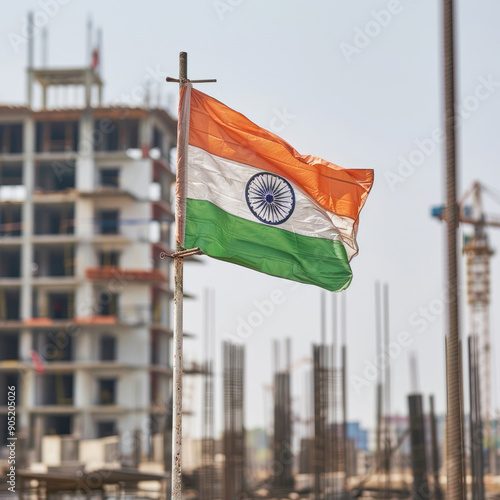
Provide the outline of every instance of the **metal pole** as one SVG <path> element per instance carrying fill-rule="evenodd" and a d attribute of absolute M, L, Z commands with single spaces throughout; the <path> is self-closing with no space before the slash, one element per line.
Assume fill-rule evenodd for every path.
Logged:
<path fill-rule="evenodd" d="M 285 367 L 286 365 L 285 371 L 289 373 L 291 373 L 292 367 L 292 355 L 291 338 L 286 338 L 285 341 L 285 348 L 286 352 Z"/>
<path fill-rule="evenodd" d="M 321 323 L 321 327 L 320 325 L 321 333 L 321 345 L 325 345 L 326 343 L 326 296 L 324 291 L 321 291 L 321 300 L 320 304 L 321 310 L 321 317 L 320 315 Z"/>
<path fill-rule="evenodd" d="M 173 373 L 173 422 L 172 445 L 172 499 L 177 500 L 182 500 L 182 392 L 183 350 L 183 256 L 176 256 L 174 259 L 174 329 L 173 338 L 174 350 Z M 179 61 L 179 69 L 180 89 L 187 80 L 187 53 L 181 51 Z M 184 137 L 183 144 L 179 143 L 179 147 L 183 149 L 182 154 L 178 152 L 185 162 L 187 151 L 187 144 L 188 138 Z M 182 245 L 177 237 L 177 251 L 182 251 Z"/>
<path fill-rule="evenodd" d="M 459 216 L 457 201 L 456 170 L 455 102 L 454 51 L 453 14 L 454 0 L 443 0 L 444 60 L 446 155 L 446 207 L 448 266 L 447 273 L 449 298 L 448 321 L 447 381 L 447 500 L 463 500 L 463 459 L 461 385 L 459 350 L 460 335 L 459 331 L 458 296 L 457 235 Z"/>
<path fill-rule="evenodd" d="M 28 12 L 27 23 L 28 27 L 31 31 L 31 35 L 28 40 L 27 51 L 27 103 L 30 108 L 32 107 L 33 89 L 33 81 L 34 59 L 34 28 L 33 11 Z"/>
<path fill-rule="evenodd" d="M 313 384 L 314 406 L 314 500 L 321 500 L 321 475 L 324 457 L 321 452 L 322 450 L 321 443 L 322 444 L 321 411 L 320 382 L 321 354 L 320 346 L 313 345 Z"/>
<path fill-rule="evenodd" d="M 391 410 L 390 405 L 390 395 L 391 391 L 390 374 L 390 366 L 389 345 L 390 341 L 389 322 L 389 295 L 388 284 L 384 284 L 383 290 L 384 294 L 383 298 L 384 304 L 384 341 L 385 363 L 385 382 L 384 386 L 385 392 L 385 403 L 384 436 L 384 468 L 386 475 L 386 491 L 388 492 L 391 487 L 390 479 L 391 467 L 391 437 L 390 414 Z"/>
<path fill-rule="evenodd" d="M 340 328 L 341 336 L 341 343 L 343 346 L 346 342 L 346 333 L 347 329 L 346 325 L 347 321 L 347 311 L 346 304 L 347 300 L 346 297 L 346 292 L 344 291 L 341 295 L 341 330 Z"/>
<path fill-rule="evenodd" d="M 348 462 L 348 453 L 347 448 L 348 448 L 347 425 L 347 380 L 346 382 L 347 374 L 347 353 L 346 346 L 344 343 L 342 346 L 342 407 L 343 413 L 343 451 L 344 473 L 344 495 L 348 489 L 348 484 L 347 480 L 349 476 L 350 468 Z"/>
<path fill-rule="evenodd" d="M 436 418 L 434 408 L 434 396 L 430 394 L 430 422 L 431 432 L 432 454 L 432 464 L 434 480 L 434 496 L 436 500 L 442 500 L 443 497 L 439 479 L 439 454 L 436 423 Z"/>
<path fill-rule="evenodd" d="M 475 440 L 477 429 L 477 425 L 475 417 L 476 413 L 475 394 L 476 396 L 475 375 L 475 366 L 473 360 L 473 346 L 472 342 L 475 337 L 469 335 L 468 340 L 469 370 L 469 394 L 470 398 L 469 415 L 469 426 L 470 448 L 469 456 L 471 481 L 471 494 L 472 500 L 477 500 L 477 455 L 476 451 Z M 483 443 L 481 441 L 481 452 Z"/>
<path fill-rule="evenodd" d="M 47 68 L 48 64 L 48 31 L 46 26 L 42 30 L 42 64 L 41 64 L 43 68 Z"/>
<path fill-rule="evenodd" d="M 425 429 L 423 407 L 422 396 L 418 394 L 408 396 L 409 411 L 410 433 L 411 453 L 413 474 L 414 478 L 413 487 L 413 500 L 426 500 L 429 496 L 429 489 L 427 481 L 427 470 L 425 440 Z"/>
<path fill-rule="evenodd" d="M 92 60 L 92 33 L 93 29 L 92 22 L 92 18 L 89 16 L 87 20 L 87 42 L 85 60 L 85 64 L 89 67 L 91 66 Z"/>
<path fill-rule="evenodd" d="M 382 393 L 381 378 L 381 374 L 377 373 L 376 398 L 376 442 L 375 465 L 375 470 L 377 474 L 377 483 L 379 482 L 381 450 L 381 400 Z M 381 311 L 380 282 L 375 282 L 375 302 L 376 324 L 376 364 L 381 361 L 381 338 L 382 334 Z"/>

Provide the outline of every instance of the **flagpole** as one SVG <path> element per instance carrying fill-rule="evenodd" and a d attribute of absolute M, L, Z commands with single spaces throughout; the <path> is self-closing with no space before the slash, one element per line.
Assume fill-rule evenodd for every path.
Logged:
<path fill-rule="evenodd" d="M 183 365 L 183 256 L 177 254 L 183 250 L 180 239 L 179 230 L 179 224 L 176 224 L 176 254 L 174 254 L 174 321 L 173 344 L 174 349 L 173 372 L 173 388 L 172 453 L 172 463 L 171 494 L 173 500 L 181 500 L 182 496 L 182 405 L 183 383 L 182 377 Z M 179 86 L 181 91 L 187 80 L 187 52 L 181 52 L 179 56 Z M 187 155 L 187 140 L 180 141 L 186 137 L 178 137 L 178 150 L 177 154 L 179 159 L 177 175 L 179 176 L 179 169 L 184 169 Z M 176 213 L 176 218 L 181 215 Z"/>
<path fill-rule="evenodd" d="M 174 351 L 173 368 L 172 454 L 171 496 L 173 500 L 182 500 L 182 406 L 183 384 L 182 376 L 183 372 L 183 259 L 201 253 L 199 248 L 184 249 L 185 206 L 186 200 L 186 173 L 189 137 L 188 131 L 189 117 L 189 109 L 184 107 L 190 104 L 180 103 L 179 109 L 184 110 L 183 115 L 179 114 L 179 124 L 177 142 L 177 166 L 176 179 L 177 183 L 176 190 L 177 194 L 176 205 L 176 251 L 172 254 L 161 253 L 160 258 L 167 256 L 174 259 L 174 307 L 173 311 L 174 319 L 173 344 Z M 179 55 L 179 79 L 167 77 L 166 82 L 178 82 L 180 95 L 183 88 L 190 81 L 187 77 L 187 53 L 182 51 Z M 216 82 L 215 78 L 203 80 L 193 80 L 194 83 L 209 83 Z"/>

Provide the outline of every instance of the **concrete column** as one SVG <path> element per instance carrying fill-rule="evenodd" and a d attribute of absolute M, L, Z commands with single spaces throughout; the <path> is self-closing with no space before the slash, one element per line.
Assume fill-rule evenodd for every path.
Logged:
<path fill-rule="evenodd" d="M 47 85 L 43 85 L 42 88 L 42 105 L 43 109 L 47 109 L 47 93 L 48 87 Z"/>
<path fill-rule="evenodd" d="M 42 453 L 41 450 L 41 446 L 43 434 L 43 419 L 42 415 L 35 415 L 34 435 L 35 457 L 35 461 L 41 461 L 41 457 Z"/>
<path fill-rule="evenodd" d="M 91 416 L 88 412 L 89 407 L 95 404 L 95 391 L 94 382 L 90 372 L 84 369 L 79 369 L 74 372 L 75 382 L 74 381 L 75 395 L 74 404 L 81 412 L 74 428 L 80 439 L 87 439 L 94 438 L 95 436 L 93 424 Z"/>
<path fill-rule="evenodd" d="M 26 330 L 21 330 L 19 338 L 19 360 L 24 361 L 31 361 L 30 351 L 31 351 L 33 344 L 33 338 L 31 330 L 24 329 Z"/>
<path fill-rule="evenodd" d="M 20 406 L 24 411 L 20 411 L 18 414 L 19 418 L 19 428 L 29 429 L 29 414 L 26 410 L 33 408 L 35 405 L 34 396 L 35 398 L 35 389 L 34 385 L 35 381 L 34 370 L 30 369 L 19 371 L 19 383 L 21 395 Z M 20 331 L 19 338 L 19 361 L 31 362 L 30 352 L 32 348 L 32 332 L 27 329 Z"/>
<path fill-rule="evenodd" d="M 21 399 L 20 403 L 24 411 L 18 412 L 19 420 L 19 427 L 29 429 L 29 414 L 27 410 L 33 408 L 35 405 L 34 397 L 35 393 L 35 372 L 32 370 L 26 370 L 24 371 L 20 371 Z"/>
<path fill-rule="evenodd" d="M 75 361 L 88 361 L 95 360 L 95 357 L 93 356 L 92 341 L 93 337 L 90 331 L 82 328 L 79 334 L 74 338 L 75 346 Z"/>
<path fill-rule="evenodd" d="M 90 68 L 87 68 L 85 74 L 85 105 L 88 109 L 91 105 L 91 100 L 92 80 L 92 71 L 94 71 Z"/>
<path fill-rule="evenodd" d="M 75 204 L 75 232 L 79 240 L 75 254 L 76 260 L 75 275 L 83 281 L 76 291 L 76 303 L 75 316 L 95 316 L 95 306 L 93 302 L 93 289 L 92 284 L 85 280 L 85 272 L 87 268 L 95 265 L 95 258 L 92 243 L 94 232 L 94 208 L 92 200 L 79 198 Z M 94 188 L 95 164 L 93 145 L 93 118 L 89 107 L 82 114 L 80 122 L 79 155 L 76 165 L 76 189 L 80 191 L 89 191 Z"/>
<path fill-rule="evenodd" d="M 75 406 L 79 408 L 84 408 L 90 404 L 94 404 L 93 392 L 89 386 L 89 378 L 85 370 L 79 369 L 74 372 L 75 382 L 74 381 L 75 393 Z"/>
<path fill-rule="evenodd" d="M 139 121 L 139 145 L 142 149 L 145 146 L 151 147 L 153 125 L 151 119 L 149 116 L 145 119 Z"/>
<path fill-rule="evenodd" d="M 95 183 L 94 180 L 95 161 L 94 156 L 94 120 L 90 109 L 87 109 L 82 113 L 80 121 L 79 144 L 78 158 L 76 164 L 76 189 L 85 191 L 93 188 Z M 96 140 L 100 137 L 96 136 Z"/>
<path fill-rule="evenodd" d="M 76 260 L 75 271 L 75 275 L 82 281 L 75 291 L 76 298 L 75 305 L 75 315 L 79 317 L 87 317 L 97 315 L 97 306 L 92 283 L 85 278 L 87 268 L 96 266 L 96 261 L 95 250 L 92 243 L 93 233 L 93 225 L 92 221 L 94 216 L 92 200 L 78 200 L 75 205 L 75 231 L 79 241 L 75 251 Z"/>
<path fill-rule="evenodd" d="M 23 181 L 26 191 L 26 198 L 22 207 L 22 218 L 23 224 L 21 258 L 21 294 L 20 313 L 21 319 L 31 318 L 32 314 L 32 273 L 33 251 L 32 237 L 33 231 L 33 201 L 34 179 L 35 175 L 34 168 L 34 154 L 35 132 L 35 126 L 33 118 L 29 117 L 23 121 L 23 148 L 24 152 L 23 169 Z"/>

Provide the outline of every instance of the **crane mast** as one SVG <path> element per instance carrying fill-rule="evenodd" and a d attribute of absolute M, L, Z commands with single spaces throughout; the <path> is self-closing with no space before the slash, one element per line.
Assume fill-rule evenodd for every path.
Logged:
<path fill-rule="evenodd" d="M 463 252 L 466 257 L 467 281 L 467 295 L 470 314 L 470 333 L 477 338 L 479 347 L 481 394 L 481 407 L 484 424 L 483 434 L 486 447 L 489 453 L 489 473 L 496 473 L 496 445 L 491 427 L 491 362 L 489 308 L 490 300 L 490 259 L 494 252 L 490 247 L 485 229 L 486 219 L 483 209 L 480 184 L 476 181 L 472 187 L 472 204 L 471 208 L 474 231 L 473 235 L 465 238 Z"/>
<path fill-rule="evenodd" d="M 489 474 L 496 474 L 496 441 L 492 428 L 491 364 L 490 335 L 489 307 L 490 303 L 490 261 L 494 251 L 490 248 L 487 234 L 485 230 L 486 227 L 500 227 L 500 219 L 492 216 L 487 217 L 483 208 L 482 193 L 487 189 L 476 181 L 464 195 L 459 202 L 460 210 L 459 221 L 463 224 L 469 224 L 473 226 L 473 235 L 465 235 L 463 250 L 466 260 L 467 286 L 467 296 L 470 320 L 470 334 L 476 338 L 479 347 L 480 375 L 480 401 L 482 420 L 484 424 L 483 433 L 485 446 L 488 451 Z M 442 220 L 446 218 L 446 210 L 442 207 L 435 207 L 432 211 L 432 215 Z"/>

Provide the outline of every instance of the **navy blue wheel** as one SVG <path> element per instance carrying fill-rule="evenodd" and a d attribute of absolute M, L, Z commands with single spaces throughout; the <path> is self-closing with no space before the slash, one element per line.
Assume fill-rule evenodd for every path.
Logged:
<path fill-rule="evenodd" d="M 291 185 L 286 179 L 271 173 L 266 172 L 256 174 L 251 177 L 246 186 L 245 194 L 247 203 L 250 210 L 255 217 L 262 222 L 272 225 L 282 224 L 292 215 L 295 205 L 295 195 Z"/>

